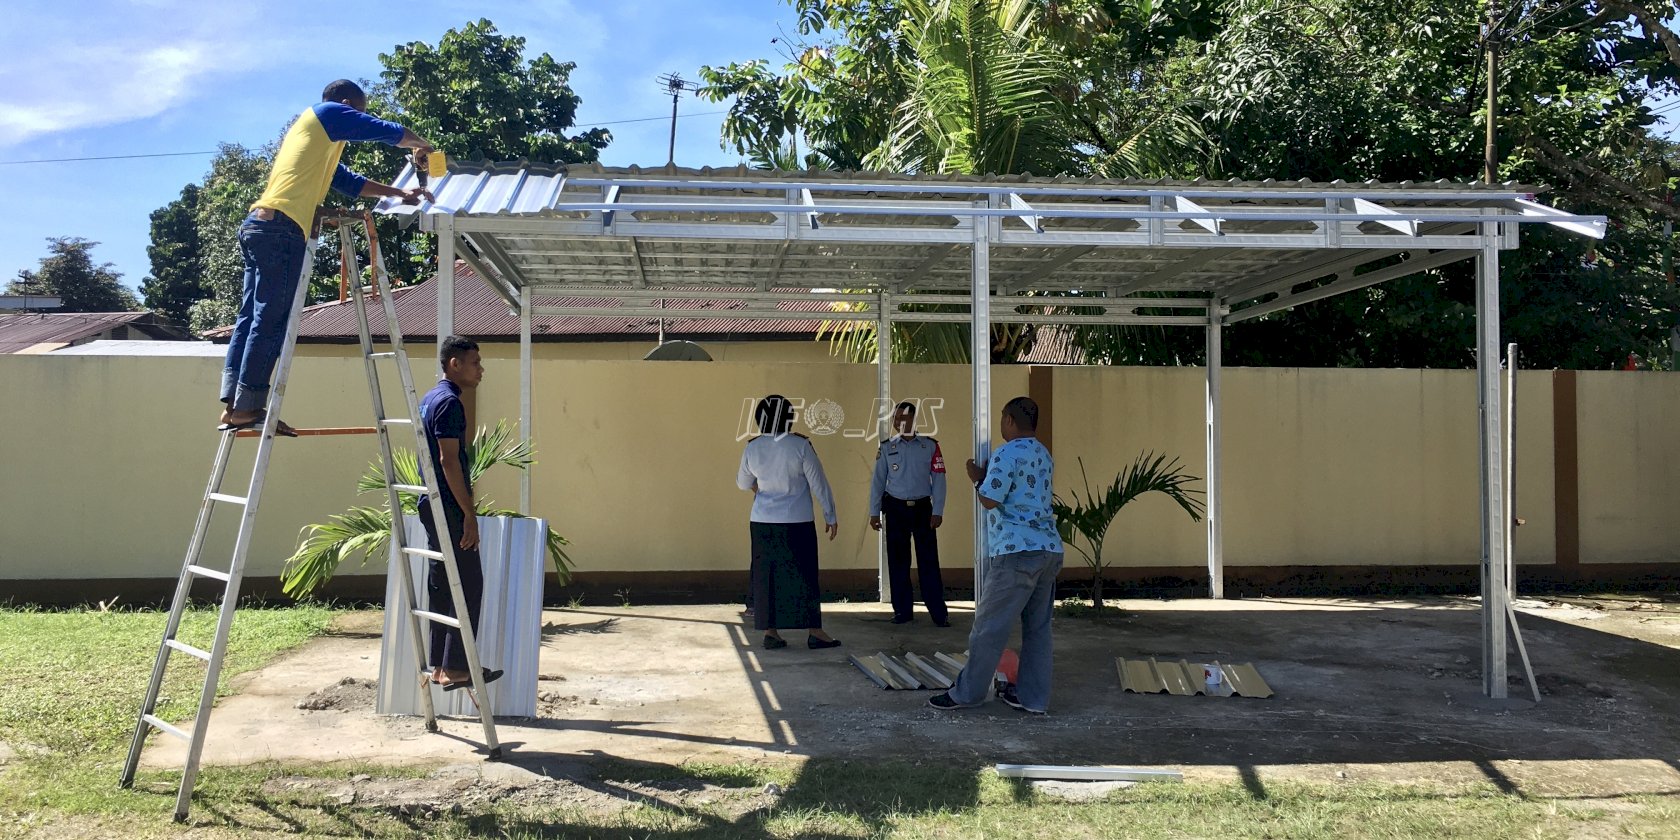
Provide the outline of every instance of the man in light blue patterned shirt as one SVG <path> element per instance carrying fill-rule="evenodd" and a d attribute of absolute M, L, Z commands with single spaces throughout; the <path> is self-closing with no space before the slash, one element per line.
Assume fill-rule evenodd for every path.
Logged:
<path fill-rule="evenodd" d="M 1048 449 L 1035 438 L 1039 412 L 1035 401 L 1023 396 L 1008 401 L 1002 412 L 1000 427 L 1005 443 L 994 451 L 984 469 L 970 459 L 966 467 L 986 514 L 989 553 L 969 644 L 969 660 L 951 690 L 930 699 L 928 704 L 943 711 L 982 704 L 1017 618 L 1022 622 L 1022 645 L 1016 684 L 998 695 L 1007 705 L 1028 713 L 1043 714 L 1047 711 L 1052 672 L 1051 618 L 1057 577 L 1063 561 L 1063 549 L 1051 505 L 1053 494 L 1053 462 Z"/>

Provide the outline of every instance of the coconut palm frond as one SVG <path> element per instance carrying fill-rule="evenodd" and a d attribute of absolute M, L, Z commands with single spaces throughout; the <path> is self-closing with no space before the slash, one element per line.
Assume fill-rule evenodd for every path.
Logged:
<path fill-rule="evenodd" d="M 1078 459 L 1083 487 L 1071 489 L 1068 500 L 1058 495 L 1052 499 L 1052 507 L 1063 542 L 1074 547 L 1093 571 L 1093 602 L 1099 609 L 1102 605 L 1103 573 L 1106 567 L 1103 550 L 1106 539 L 1117 516 L 1124 507 L 1145 494 L 1159 492 L 1171 498 L 1196 521 L 1201 521 L 1205 512 L 1202 491 L 1190 487 L 1200 478 L 1185 473 L 1178 459 L 1146 452 L 1118 474 L 1111 485 L 1099 492 L 1092 489 L 1082 461 Z"/>
<path fill-rule="evenodd" d="M 363 564 L 376 555 L 382 557 L 387 554 L 391 533 L 391 521 L 388 511 L 382 508 L 354 507 L 342 514 L 332 516 L 327 523 L 306 526 L 302 532 L 302 542 L 296 552 L 284 562 L 280 577 L 285 595 L 299 597 L 314 591 L 327 582 L 342 563 L 360 555 Z"/>
<path fill-rule="evenodd" d="M 285 561 L 281 575 L 284 592 L 293 597 L 304 597 L 328 582 L 341 563 L 360 554 L 363 564 L 375 556 L 388 557 L 392 518 L 388 505 L 381 507 L 354 507 L 343 514 L 332 516 L 326 524 L 309 525 L 303 531 L 299 548 Z M 468 454 L 470 481 L 476 485 L 490 467 L 505 465 L 524 470 L 536 462 L 531 441 L 516 436 L 513 425 L 504 420 L 489 429 L 478 427 Z M 550 527 L 547 533 L 547 552 L 562 586 L 570 580 L 573 562 L 564 549 L 569 543 Z M 393 471 L 397 484 L 423 485 L 415 451 L 392 448 Z M 376 460 L 357 481 L 358 494 L 387 494 L 384 470 Z M 524 518 L 520 513 L 495 508 L 492 500 L 482 497 L 476 499 L 476 515 Z M 417 513 L 417 494 L 398 491 L 399 504 L 404 515 Z"/>
<path fill-rule="evenodd" d="M 1071 169 L 1073 147 L 1071 121 L 1064 102 L 1054 92 L 1069 89 L 1072 76 L 1067 63 L 1031 32 L 1037 15 L 1033 4 L 1022 0 L 908 0 L 903 38 L 909 46 L 914 66 L 906 71 L 913 82 L 888 138 L 869 157 L 870 166 L 905 171 L 981 174 L 1023 173 L 1058 174 Z"/>

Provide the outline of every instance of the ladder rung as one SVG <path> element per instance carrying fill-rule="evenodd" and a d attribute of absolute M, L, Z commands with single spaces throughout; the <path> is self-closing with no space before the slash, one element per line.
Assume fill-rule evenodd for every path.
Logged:
<path fill-rule="evenodd" d="M 174 639 L 169 639 L 165 641 L 165 646 L 208 662 L 211 658 L 211 654 L 203 650 Z"/>
<path fill-rule="evenodd" d="M 202 577 L 206 577 L 218 580 L 226 583 L 231 581 L 231 575 L 227 573 L 198 565 L 190 565 L 187 569 L 188 572 Z"/>
<path fill-rule="evenodd" d="M 141 719 L 151 726 L 161 731 L 185 741 L 192 741 L 191 736 L 184 731 L 162 720 L 151 714 L 144 714 Z"/>
<path fill-rule="evenodd" d="M 376 352 L 369 354 L 369 358 L 395 358 L 398 354 L 394 351 L 384 351 L 382 352 Z"/>
<path fill-rule="evenodd" d="M 415 493 L 420 494 L 429 494 L 429 488 L 419 485 L 396 484 L 392 486 L 398 491 Z"/>
<path fill-rule="evenodd" d="M 416 616 L 430 621 L 459 629 L 461 625 L 458 619 L 453 617 L 443 615 L 427 611 L 415 609 L 411 612 Z"/>
<path fill-rule="evenodd" d="M 445 557 L 442 552 L 412 547 L 403 547 L 403 552 L 409 554 L 436 560 L 441 560 Z"/>
<path fill-rule="evenodd" d="M 393 419 L 387 419 L 380 421 L 384 424 L 389 425 L 412 425 L 413 421 L 411 419 L 401 418 L 395 418 Z"/>
<path fill-rule="evenodd" d="M 220 493 L 209 493 L 209 499 L 213 501 L 223 502 L 241 505 L 245 505 L 248 501 L 246 497 L 237 496 Z"/>

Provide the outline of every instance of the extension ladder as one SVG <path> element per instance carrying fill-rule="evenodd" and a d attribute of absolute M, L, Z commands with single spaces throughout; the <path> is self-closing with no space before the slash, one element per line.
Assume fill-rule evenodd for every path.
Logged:
<path fill-rule="evenodd" d="M 221 492 L 238 430 L 223 431 L 193 530 L 120 781 L 121 787 L 132 787 L 146 738 L 152 728 L 189 743 L 173 819 L 183 822 L 188 813 L 273 446 L 316 249 L 315 240 L 308 241 L 280 356 L 277 362 L 246 495 L 242 497 Z M 474 703 L 478 706 L 490 760 L 502 757 L 484 687 L 476 640 L 469 622 L 420 609 L 407 556 L 421 556 L 444 563 L 457 616 L 468 616 L 453 547 L 445 527 L 438 552 L 408 546 L 399 494 L 427 494 L 439 528 L 445 523 L 437 476 L 428 457 L 424 429 L 418 421 L 418 402 L 370 212 L 326 214 L 323 224 L 337 224 L 341 247 L 341 265 L 353 291 L 392 518 L 392 538 L 409 603 L 396 605 L 408 612 L 422 674 L 426 671 L 421 619 L 459 628 L 472 677 Z M 171 654 L 178 652 L 207 662 L 196 716 L 189 732 L 157 717 L 155 713 Z M 213 644 L 208 652 L 176 639 L 195 581 L 202 578 L 218 581 L 223 587 Z M 354 252 L 353 222 L 361 222 L 367 232 L 376 293 L 382 303 L 392 350 L 375 353 L 370 332 L 366 298 Z M 216 505 L 232 505 L 242 510 L 230 566 L 224 570 L 201 564 L 204 542 Z M 397 484 L 388 428 L 405 425 L 412 429 L 423 485 Z M 376 361 L 384 357 L 396 361 L 409 411 L 407 419 L 386 417 Z M 427 731 L 438 731 L 430 690 L 421 692 Z"/>

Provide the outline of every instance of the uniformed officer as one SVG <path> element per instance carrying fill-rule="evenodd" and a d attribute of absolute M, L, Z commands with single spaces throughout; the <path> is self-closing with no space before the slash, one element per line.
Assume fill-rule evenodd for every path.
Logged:
<path fill-rule="evenodd" d="M 880 444 L 870 492 L 870 526 L 877 531 L 882 530 L 884 514 L 889 580 L 895 625 L 913 621 L 913 597 L 910 578 L 911 545 L 914 541 L 922 599 L 935 626 L 948 627 L 949 623 L 938 559 L 936 529 L 941 526 L 946 493 L 946 469 L 937 439 L 919 436 L 914 432 L 916 407 L 905 401 L 895 408 L 893 427 L 897 433 Z"/>

